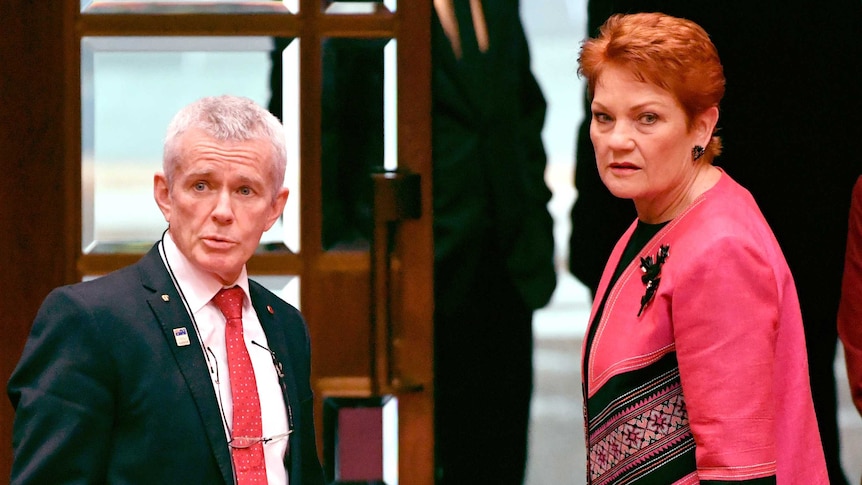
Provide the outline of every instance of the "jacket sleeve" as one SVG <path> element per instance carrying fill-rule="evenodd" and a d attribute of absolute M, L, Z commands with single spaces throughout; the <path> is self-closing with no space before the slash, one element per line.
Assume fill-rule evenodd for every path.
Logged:
<path fill-rule="evenodd" d="M 838 317 L 838 330 L 844 349 L 850 387 L 854 403 L 858 411 L 862 414 L 862 176 L 857 181 L 853 191 L 849 218 L 847 243 L 841 295 Z"/>
<path fill-rule="evenodd" d="M 741 480 L 774 477 L 776 469 L 774 363 L 781 299 L 779 283 L 768 258 L 755 242 L 740 237 L 727 236 L 703 242 L 707 247 L 692 258 L 694 262 L 675 283 L 676 291 L 672 306 L 673 324 L 683 392 L 695 442 L 698 474 L 701 481 Z"/>
<path fill-rule="evenodd" d="M 68 288 L 59 288 L 48 295 L 37 315 L 21 358 L 8 383 L 8 394 L 14 408 L 12 484 L 47 483 L 79 484 L 104 482 L 114 410 L 110 353 L 104 351 L 103 336 L 93 328 L 91 317 Z"/>
<path fill-rule="evenodd" d="M 307 326 L 303 320 L 304 344 L 301 362 L 295 362 L 294 369 L 301 369 L 296 377 L 301 387 L 309 389 L 309 391 L 300 402 L 300 421 L 302 425 L 299 431 L 302 441 L 300 463 L 302 474 L 298 482 L 302 485 L 325 485 L 324 472 L 317 451 L 314 412 L 314 398 L 310 391 L 310 379 L 311 345 Z"/>
<path fill-rule="evenodd" d="M 513 145 L 517 154 L 517 169 L 521 171 L 517 177 L 523 187 L 523 198 L 517 202 L 523 205 L 523 216 L 519 223 L 522 227 L 513 243 L 512 256 L 508 258 L 507 265 L 526 304 L 533 310 L 546 306 L 556 288 L 556 276 L 554 254 L 553 220 L 547 207 L 553 195 L 546 183 L 545 175 L 547 160 L 542 134 L 548 104 L 531 69 L 529 47 L 521 22 L 514 22 L 512 44 L 519 53 L 516 67 L 518 80 L 517 142 Z M 513 17 L 518 18 L 516 12 Z"/>

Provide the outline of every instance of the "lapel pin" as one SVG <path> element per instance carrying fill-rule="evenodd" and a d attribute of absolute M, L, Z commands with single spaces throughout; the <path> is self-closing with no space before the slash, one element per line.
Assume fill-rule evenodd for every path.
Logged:
<path fill-rule="evenodd" d="M 187 330 L 184 326 L 179 328 L 174 328 L 173 331 L 177 346 L 186 346 L 190 345 L 190 341 Z"/>
<path fill-rule="evenodd" d="M 272 306 L 268 305 L 267 304 L 267 309 L 270 314 L 274 314 L 274 310 Z"/>
<path fill-rule="evenodd" d="M 169 295 L 165 294 L 161 295 L 161 297 L 164 302 L 169 302 L 170 298 Z"/>

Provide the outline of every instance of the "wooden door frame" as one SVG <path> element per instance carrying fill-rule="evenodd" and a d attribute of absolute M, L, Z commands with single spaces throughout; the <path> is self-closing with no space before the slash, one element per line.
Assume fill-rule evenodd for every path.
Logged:
<path fill-rule="evenodd" d="M 4 32 L 0 57 L 0 104 L 3 121 L 0 125 L 0 155 L 4 174 L 0 197 L 0 260 L 6 291 L 0 302 L 3 336 L 0 340 L 0 381 L 3 385 L 3 396 L 0 400 L 0 480 L 6 481 L 10 475 L 12 458 L 11 441 L 11 425 L 14 413 L 5 393 L 6 383 L 20 355 L 31 325 L 41 301 L 55 287 L 75 280 L 76 274 L 74 248 L 79 239 L 70 230 L 67 186 L 73 174 L 67 172 L 69 130 L 65 80 L 70 79 L 66 43 L 70 36 L 70 18 L 64 14 L 66 2 L 31 2 L 27 0 L 7 0 L 0 16 L 0 31 Z"/>
<path fill-rule="evenodd" d="M 7 0 L 0 18 L 0 32 L 4 32 L 0 58 L 0 114 L 0 158 L 4 173 L 0 198 L 0 259 L 6 291 L 0 302 L 3 337 L 0 341 L 0 381 L 4 387 L 21 353 L 34 317 L 44 297 L 55 287 L 78 281 L 81 274 L 107 271 L 134 261 L 138 256 L 120 256 L 112 260 L 95 258 L 81 260 L 80 181 L 80 46 L 77 42 L 79 1 L 73 0 L 58 2 L 32 2 L 28 0 Z M 405 326 L 404 341 L 431 341 L 432 327 L 429 318 L 433 295 L 431 278 L 433 255 L 407 244 L 407 240 L 431 240 L 431 176 L 422 179 L 422 221 L 406 221 L 398 234 L 399 264 L 419 269 L 423 278 L 401 280 L 401 289 L 408 304 L 399 310 L 404 321 L 427 323 Z M 399 39 L 399 60 L 410 58 L 412 70 L 399 61 L 400 90 L 430 85 L 430 55 L 416 59 L 415 52 L 427 52 L 430 41 L 430 20 L 430 1 L 400 18 L 401 22 L 422 27 Z M 405 167 L 431 174 L 430 121 L 430 95 L 410 105 L 399 103 L 399 125 L 423 126 L 427 129 L 401 130 L 398 136 L 410 138 L 413 142 L 399 144 L 399 162 Z M 401 460 L 420 465 L 401 479 L 401 484 L 433 484 L 433 434 L 433 426 L 422 420 L 401 421 Z M 401 397 L 403 404 L 431 417 L 433 410 L 432 359 L 410 358 L 414 350 L 407 349 L 401 359 L 403 371 L 428 384 L 425 392 Z M 11 438 L 14 412 L 5 396 L 0 401 L 0 482 L 10 476 L 12 459 Z M 349 32 L 354 18 L 327 19 L 329 30 Z M 119 18 L 106 16 L 86 20 L 94 25 Z M 227 29 L 231 20 L 213 15 L 212 20 Z M 158 25 L 142 25 L 141 36 Z M 306 8 L 318 0 L 302 0 Z M 264 31 L 273 26 L 263 24 Z"/>

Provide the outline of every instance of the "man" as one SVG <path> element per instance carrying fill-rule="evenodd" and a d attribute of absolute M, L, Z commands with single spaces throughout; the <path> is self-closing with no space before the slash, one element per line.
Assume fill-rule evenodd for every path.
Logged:
<path fill-rule="evenodd" d="M 8 393 L 16 412 L 13 433 L 12 483 L 194 483 L 323 485 L 323 478 L 316 451 L 309 372 L 309 340 L 304 322 L 298 311 L 247 277 L 246 263 L 257 247 L 263 234 L 281 215 L 289 192 L 283 185 L 286 157 L 281 125 L 272 115 L 246 98 L 226 96 L 202 99 L 182 109 L 169 126 L 164 149 L 163 172 L 154 176 L 154 197 L 169 226 L 163 238 L 138 263 L 95 280 L 55 289 L 42 304 L 20 361 L 9 382 Z"/>
<path fill-rule="evenodd" d="M 532 327 L 533 310 L 546 305 L 555 287 L 553 223 L 547 207 L 551 194 L 544 180 L 546 160 L 541 134 L 547 104 L 530 69 L 530 56 L 516 1 L 487 2 L 459 0 L 434 0 L 435 14 L 432 30 L 432 148 L 433 152 L 435 275 L 436 448 L 438 485 L 484 484 L 519 485 L 524 480 L 533 374 L 532 359 L 533 342 Z"/>

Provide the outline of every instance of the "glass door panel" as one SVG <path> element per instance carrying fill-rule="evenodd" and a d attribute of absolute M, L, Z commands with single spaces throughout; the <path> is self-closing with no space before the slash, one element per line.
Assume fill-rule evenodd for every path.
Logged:
<path fill-rule="evenodd" d="M 398 401 L 396 397 L 389 396 L 380 398 L 329 398 L 324 401 L 323 416 L 325 444 L 324 448 L 325 474 L 330 485 L 353 485 L 360 484 L 399 485 L 398 448 Z"/>
<path fill-rule="evenodd" d="M 372 227 L 372 173 L 397 169 L 397 101 L 396 41 L 391 39 L 328 38 L 322 42 L 322 61 L 323 81 L 321 101 L 321 135 L 322 245 L 325 250 L 367 249 Z"/>
<path fill-rule="evenodd" d="M 242 0 L 226 1 L 192 0 L 178 1 L 138 0 L 81 0 L 81 12 L 87 14 L 170 14 L 205 13 L 228 14 L 269 13 L 297 13 L 299 0 L 269 0 Z"/>
<path fill-rule="evenodd" d="M 383 11 L 395 12 L 397 0 L 379 0 L 375 1 L 353 0 L 325 0 L 323 6 L 326 13 L 331 14 L 371 14 Z"/>
<path fill-rule="evenodd" d="M 276 275 L 257 275 L 252 278 L 288 303 L 301 310 L 300 293 L 300 277 L 291 275 L 278 276 Z"/>
<path fill-rule="evenodd" d="M 202 96 L 230 93 L 249 97 L 266 108 L 270 102 L 270 76 L 274 42 L 270 37 L 84 37 L 81 42 L 82 104 L 82 249 L 83 253 L 145 252 L 167 226 L 152 196 L 152 175 L 161 170 L 162 148 L 166 128 L 171 118 L 182 106 Z M 298 56 L 296 47 L 288 40 L 286 49 L 277 53 L 284 62 L 283 98 L 291 109 L 284 109 L 288 142 L 288 167 L 285 183 L 293 189 L 284 216 L 262 239 L 262 251 L 272 251 L 286 248 L 298 253 L 299 213 L 298 80 Z"/>
<path fill-rule="evenodd" d="M 326 0 L 323 6 L 325 12 L 332 14 L 369 14 L 381 12 L 394 12 L 395 8 L 396 0 L 388 0 L 368 2 L 351 0 L 341 1 Z"/>

